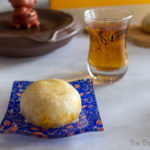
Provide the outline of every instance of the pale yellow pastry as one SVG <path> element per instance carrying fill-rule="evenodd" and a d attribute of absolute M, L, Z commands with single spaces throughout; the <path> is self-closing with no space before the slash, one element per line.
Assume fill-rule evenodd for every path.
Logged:
<path fill-rule="evenodd" d="M 20 108 L 21 114 L 25 117 L 26 121 L 38 126 L 45 128 L 53 128 L 63 126 L 74 121 L 78 118 L 79 114 L 81 111 L 81 99 L 79 94 L 75 88 L 70 84 L 62 80 L 55 79 L 52 79 L 48 80 L 43 80 L 35 82 L 29 86 L 27 88 L 24 92 L 20 100 Z"/>
<path fill-rule="evenodd" d="M 146 32 L 146 33 L 150 33 L 150 13 L 148 14 L 143 18 L 141 26 L 142 26 L 142 30 Z"/>

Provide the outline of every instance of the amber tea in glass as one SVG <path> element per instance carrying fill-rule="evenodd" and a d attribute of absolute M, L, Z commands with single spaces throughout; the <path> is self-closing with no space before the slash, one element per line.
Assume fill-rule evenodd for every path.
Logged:
<path fill-rule="evenodd" d="M 126 45 L 126 34 L 129 21 L 132 15 L 131 12 L 125 9 L 113 8 L 102 8 L 100 9 L 95 9 L 87 10 L 85 13 L 85 20 L 87 24 L 87 28 L 89 33 L 90 39 L 90 44 L 88 60 L 88 70 L 90 74 L 94 79 L 98 79 L 104 82 L 111 82 L 115 81 L 119 79 L 126 73 L 128 66 L 128 59 Z"/>

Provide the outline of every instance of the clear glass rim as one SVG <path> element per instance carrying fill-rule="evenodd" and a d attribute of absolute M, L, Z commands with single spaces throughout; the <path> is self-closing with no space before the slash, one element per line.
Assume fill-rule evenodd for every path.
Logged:
<path fill-rule="evenodd" d="M 131 19 L 133 15 L 133 12 L 126 8 L 122 8 L 112 7 L 101 7 L 97 8 L 87 9 L 84 11 L 84 18 L 88 18 L 87 19 L 99 22 L 105 22 L 103 21 L 108 22 L 115 22 L 113 21 L 118 22 L 119 22 Z M 90 13 L 95 10 L 97 11 L 104 10 L 106 9 L 113 10 L 113 9 L 116 10 L 121 10 L 122 11 L 123 10 L 129 13 L 130 14 L 120 19 L 105 20 L 104 18 L 99 19 L 95 19 L 91 17 L 89 17 L 86 15 Z"/>

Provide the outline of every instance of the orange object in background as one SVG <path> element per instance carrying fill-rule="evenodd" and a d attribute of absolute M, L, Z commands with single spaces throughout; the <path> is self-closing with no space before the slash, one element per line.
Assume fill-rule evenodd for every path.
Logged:
<path fill-rule="evenodd" d="M 50 8 L 53 9 L 58 9 L 73 8 L 88 7 L 104 6 L 120 5 L 136 4 L 141 4 L 150 3 L 150 0 L 107 0 L 109 1 L 103 0 L 50 0 Z"/>

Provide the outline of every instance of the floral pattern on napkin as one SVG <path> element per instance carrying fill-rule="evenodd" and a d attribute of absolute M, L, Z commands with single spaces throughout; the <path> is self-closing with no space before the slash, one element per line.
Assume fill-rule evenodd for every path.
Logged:
<path fill-rule="evenodd" d="M 103 127 L 102 123 L 98 109 L 94 92 L 93 83 L 94 82 L 90 79 L 85 79 L 81 80 L 70 82 L 77 90 L 79 93 L 81 97 L 82 103 L 82 110 L 79 116 L 79 120 L 76 122 L 74 122 L 59 128 L 55 128 L 45 129 L 36 126 L 30 123 L 25 122 L 25 118 L 20 114 L 20 101 L 19 99 L 24 91 L 29 85 L 33 83 L 34 82 L 28 81 L 16 81 L 14 82 L 10 98 L 10 103 L 9 101 L 8 109 L 2 122 L 0 126 L 0 133 L 8 133 L 24 135 L 36 137 L 41 138 L 57 138 L 70 136 L 75 135 L 86 132 L 95 131 L 102 131 Z"/>

